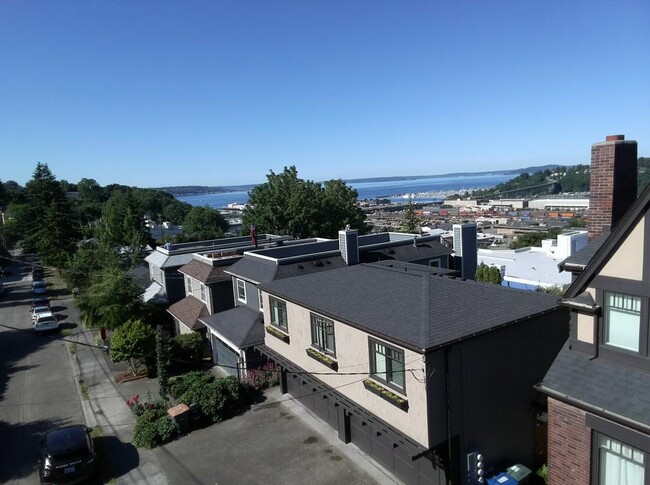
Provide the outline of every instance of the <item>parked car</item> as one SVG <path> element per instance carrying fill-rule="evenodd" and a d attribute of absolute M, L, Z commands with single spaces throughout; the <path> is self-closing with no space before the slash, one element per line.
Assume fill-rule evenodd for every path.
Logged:
<path fill-rule="evenodd" d="M 0 295 L 2 295 L 4 293 L 5 289 L 4 285 L 1 282 L 0 285 Z"/>
<path fill-rule="evenodd" d="M 32 321 L 36 320 L 39 315 L 47 313 L 52 313 L 52 309 L 47 305 L 39 305 L 41 306 L 36 306 L 32 308 L 31 315 Z"/>
<path fill-rule="evenodd" d="M 43 280 L 34 280 L 32 284 L 32 289 L 34 294 L 43 294 L 47 293 L 47 289 L 46 284 Z"/>
<path fill-rule="evenodd" d="M 34 296 L 31 306 L 30 312 L 33 312 L 34 308 L 41 306 L 48 306 L 49 308 L 50 302 L 48 296 L 44 295 L 40 295 L 38 296 Z"/>
<path fill-rule="evenodd" d="M 49 432 L 41 441 L 41 463 L 39 472 L 41 483 L 47 484 L 62 483 L 84 483 L 98 472 L 97 459 L 92 439 L 90 435 L 91 429 L 81 425 L 73 425 Z"/>
<path fill-rule="evenodd" d="M 32 321 L 35 332 L 42 332 L 59 329 L 59 324 L 58 320 L 55 314 L 51 311 L 46 312 L 38 313 Z"/>

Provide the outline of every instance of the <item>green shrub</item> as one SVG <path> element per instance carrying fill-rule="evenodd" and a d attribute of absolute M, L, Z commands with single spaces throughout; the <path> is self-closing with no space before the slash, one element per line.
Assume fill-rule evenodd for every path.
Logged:
<path fill-rule="evenodd" d="M 227 418 L 232 412 L 240 407 L 247 401 L 248 395 L 248 387 L 240 382 L 234 377 L 226 377 L 228 378 L 216 379 L 210 382 L 195 380 L 180 397 L 179 401 L 188 405 L 193 404 L 199 404 L 203 412 L 209 420 L 214 423 L 219 422 Z"/>
<path fill-rule="evenodd" d="M 267 362 L 261 369 L 250 369 L 246 371 L 245 383 L 255 390 L 259 390 L 274 386 L 279 384 L 279 368 L 272 362 Z"/>
<path fill-rule="evenodd" d="M 203 338 L 198 332 L 191 332 L 193 333 L 182 334 L 172 338 L 170 341 L 170 351 L 172 359 L 176 359 L 190 363 L 194 363 L 200 360 L 203 356 L 204 342 Z"/>
<path fill-rule="evenodd" d="M 200 371 L 192 371 L 173 379 L 170 385 L 170 394 L 174 399 L 178 399 L 182 395 L 193 385 L 200 387 L 207 385 L 215 380 L 216 378 L 213 374 Z"/>
<path fill-rule="evenodd" d="M 146 410 L 137 417 L 132 442 L 136 447 L 152 448 L 170 441 L 176 437 L 178 431 L 172 419 L 164 408 L 154 408 Z"/>

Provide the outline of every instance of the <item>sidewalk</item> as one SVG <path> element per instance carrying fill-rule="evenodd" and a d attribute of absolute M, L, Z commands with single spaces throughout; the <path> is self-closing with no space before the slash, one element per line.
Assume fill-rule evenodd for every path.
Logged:
<path fill-rule="evenodd" d="M 118 484 L 157 484 L 166 485 L 168 481 L 153 452 L 145 449 L 138 449 L 130 445 L 135 417 L 124 401 L 136 394 L 146 397 L 148 390 L 153 396 L 157 395 L 157 382 L 146 379 L 142 379 L 117 385 L 113 374 L 121 368 L 110 369 L 104 350 L 93 347 L 95 343 L 93 339 L 96 332 L 85 330 L 70 336 L 78 342 L 75 355 L 71 355 L 71 362 L 82 396 L 81 403 L 86 422 L 89 427 L 101 426 L 104 440 L 108 452 L 112 475 L 103 478 L 108 479 L 114 478 Z M 83 385 L 87 386 L 88 400 L 83 397 Z M 74 306 L 71 298 L 67 305 Z"/>

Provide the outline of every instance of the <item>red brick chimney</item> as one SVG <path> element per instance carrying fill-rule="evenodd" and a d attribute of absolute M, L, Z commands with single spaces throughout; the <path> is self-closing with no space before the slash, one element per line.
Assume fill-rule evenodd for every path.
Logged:
<path fill-rule="evenodd" d="M 593 144 L 591 151 L 591 165 L 589 219 L 588 228 L 589 240 L 611 232 L 637 198 L 637 142 L 631 140 L 625 141 L 624 135 L 611 135 L 606 137 L 606 141 Z"/>

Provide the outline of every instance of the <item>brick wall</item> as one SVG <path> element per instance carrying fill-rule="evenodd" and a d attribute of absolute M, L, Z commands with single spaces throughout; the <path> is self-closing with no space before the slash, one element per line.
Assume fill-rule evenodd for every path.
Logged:
<path fill-rule="evenodd" d="M 588 227 L 590 240 L 601 235 L 610 233 L 636 199 L 637 187 L 637 143 L 633 141 L 625 141 L 623 135 L 607 136 L 607 142 L 593 144 L 591 151 L 590 202 Z"/>
<path fill-rule="evenodd" d="M 549 397 L 548 402 L 548 485 L 585 485 L 589 483 L 590 475 L 591 429 L 585 426 L 585 412 L 579 409 Z"/>

